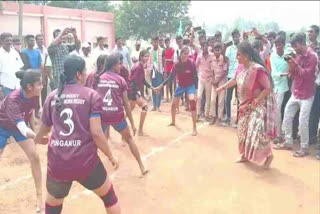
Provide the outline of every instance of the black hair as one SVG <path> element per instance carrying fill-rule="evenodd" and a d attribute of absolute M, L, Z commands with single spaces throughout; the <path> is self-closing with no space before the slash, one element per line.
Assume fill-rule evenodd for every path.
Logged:
<path fill-rule="evenodd" d="M 181 49 L 180 54 L 178 58 L 178 63 L 179 67 L 178 68 L 178 72 L 180 72 L 181 74 L 183 67 L 183 65 L 181 60 L 181 56 L 185 51 L 189 51 L 190 50 L 189 47 L 184 45 Z"/>
<path fill-rule="evenodd" d="M 286 39 L 286 32 L 284 31 L 280 31 L 276 34 L 279 36 L 280 35 Z"/>
<path fill-rule="evenodd" d="M 20 44 L 21 42 L 20 38 L 16 37 L 15 38 L 14 37 L 12 41 L 13 43 L 14 44 L 15 44 L 19 42 Z"/>
<path fill-rule="evenodd" d="M 183 38 L 183 45 L 189 45 L 190 43 L 190 39 L 185 38 L 184 40 Z"/>
<path fill-rule="evenodd" d="M 121 39 L 123 39 L 121 37 L 117 37 L 115 41 L 116 42 Z"/>
<path fill-rule="evenodd" d="M 175 39 L 178 40 L 183 39 L 181 35 L 177 35 Z"/>
<path fill-rule="evenodd" d="M 170 43 L 170 38 L 166 38 L 165 41 L 166 42 L 168 42 L 169 41 Z"/>
<path fill-rule="evenodd" d="M 319 34 L 319 26 L 315 25 L 311 25 L 310 28 L 311 28 L 316 32 L 314 33 Z"/>
<path fill-rule="evenodd" d="M 267 74 L 273 89 L 273 81 L 271 75 L 271 74 L 268 70 L 268 69 L 265 64 L 263 60 L 260 56 L 260 55 L 252 46 L 248 41 L 242 41 L 237 47 L 239 51 L 240 52 L 244 54 L 248 55 L 251 60 L 252 61 L 260 65 L 266 69 L 268 71 L 266 72 Z"/>
<path fill-rule="evenodd" d="M 158 36 L 154 36 L 153 38 L 152 36 L 152 41 L 159 41 L 159 37 Z"/>
<path fill-rule="evenodd" d="M 208 42 L 213 41 L 215 41 L 215 37 L 213 36 L 209 36 L 208 38 Z"/>
<path fill-rule="evenodd" d="M 214 34 L 215 37 L 219 36 L 222 37 L 222 33 L 220 31 L 216 31 L 215 36 Z"/>
<path fill-rule="evenodd" d="M 3 41 L 7 38 L 9 37 L 13 37 L 11 33 L 10 33 L 4 32 L 6 33 L 2 33 L 0 36 L 1 41 Z"/>
<path fill-rule="evenodd" d="M 97 37 L 97 42 L 99 42 L 104 39 L 102 36 L 98 36 L 100 37 Z"/>
<path fill-rule="evenodd" d="M 105 67 L 105 71 L 109 71 L 113 66 L 119 64 L 120 62 L 120 56 L 123 56 L 119 53 L 114 53 L 116 54 L 112 54 L 107 57 Z"/>
<path fill-rule="evenodd" d="M 141 51 L 139 55 L 139 61 L 141 61 L 143 57 L 147 54 L 150 54 L 149 51 L 144 49 L 144 50 Z"/>
<path fill-rule="evenodd" d="M 234 29 L 232 32 L 232 36 L 236 35 L 236 34 L 240 35 L 240 33 L 238 29 Z"/>
<path fill-rule="evenodd" d="M 264 47 L 263 46 L 263 44 L 261 40 L 257 39 L 255 39 L 252 44 L 252 47 L 259 53 L 260 52 L 260 48 Z"/>
<path fill-rule="evenodd" d="M 34 35 L 30 34 L 29 34 L 24 37 L 25 39 L 25 41 L 27 41 L 31 38 L 35 39 L 33 38 L 35 38 Z"/>
<path fill-rule="evenodd" d="M 43 35 L 41 34 L 37 34 L 35 37 L 35 38 L 37 41 L 39 37 L 43 37 Z"/>
<path fill-rule="evenodd" d="M 304 45 L 306 45 L 306 34 L 301 32 L 299 33 L 298 33 L 295 35 L 293 37 L 290 42 L 291 45 L 293 46 L 297 43 Z"/>
<path fill-rule="evenodd" d="M 40 81 L 41 77 L 41 72 L 30 69 L 27 71 L 20 71 L 16 72 L 16 77 L 21 80 L 20 81 L 21 88 L 25 90 L 27 89 L 28 84 L 33 85 L 35 82 Z"/>
<path fill-rule="evenodd" d="M 223 44 L 221 42 L 217 41 L 214 43 L 214 49 L 218 48 L 221 49 L 223 48 Z"/>
<path fill-rule="evenodd" d="M 275 40 L 275 43 L 279 43 L 277 42 L 284 44 L 285 44 L 286 39 L 284 39 L 286 38 L 282 36 L 284 35 L 278 35 Z"/>
<path fill-rule="evenodd" d="M 85 69 L 86 64 L 84 59 L 78 56 L 74 55 L 69 55 L 71 56 L 67 56 L 64 62 L 64 72 L 60 75 L 60 79 L 57 93 L 55 97 L 55 104 L 57 113 L 60 113 L 64 106 L 64 102 L 63 98 L 61 98 L 62 93 L 64 89 L 64 84 L 67 83 L 73 82 L 77 73 L 78 72 L 82 73 Z"/>
<path fill-rule="evenodd" d="M 94 77 L 93 88 L 95 89 L 99 81 L 100 76 L 105 72 L 105 66 L 108 55 L 100 55 L 98 58 L 96 63 L 97 67 L 96 72 Z"/>
<path fill-rule="evenodd" d="M 205 45 L 208 45 L 208 41 L 204 41 L 200 44 L 201 46 L 201 47 Z"/>
<path fill-rule="evenodd" d="M 271 38 L 275 39 L 277 35 L 274 31 L 270 31 L 267 35 L 267 37 L 273 37 Z"/>
<path fill-rule="evenodd" d="M 244 41 L 239 44 L 238 49 L 240 52 L 245 54 L 249 56 L 255 63 L 259 64 L 265 68 L 267 69 L 267 68 L 264 62 L 261 58 L 259 52 L 257 52 L 254 48 L 249 42 L 245 41 Z"/>
<path fill-rule="evenodd" d="M 53 37 L 56 38 L 57 37 L 56 34 L 58 34 L 62 31 L 59 29 L 57 29 L 53 31 Z"/>
<path fill-rule="evenodd" d="M 199 39 L 202 38 L 206 39 L 206 35 L 202 34 L 199 34 Z"/>

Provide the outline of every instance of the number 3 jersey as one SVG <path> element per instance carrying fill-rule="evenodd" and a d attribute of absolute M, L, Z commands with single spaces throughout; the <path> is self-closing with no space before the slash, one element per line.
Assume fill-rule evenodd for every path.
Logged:
<path fill-rule="evenodd" d="M 99 117 L 102 110 L 102 100 L 96 91 L 78 84 L 66 84 L 60 97 L 63 99 L 64 106 L 59 113 L 56 109 L 55 97 L 57 93 L 57 90 L 53 91 L 47 98 L 44 105 L 41 120 L 43 124 L 49 127 L 53 127 L 48 150 L 48 176 L 59 181 L 63 181 L 78 180 L 86 178 L 94 168 L 98 162 L 97 148 L 95 142 L 94 144 L 90 130 L 89 121 L 91 117 Z"/>
<path fill-rule="evenodd" d="M 125 119 L 124 113 L 123 100 L 123 93 L 127 91 L 127 85 L 125 79 L 118 74 L 113 72 L 104 72 L 100 77 L 99 81 L 97 85 L 96 90 L 103 99 L 103 106 L 102 110 L 101 119 L 102 123 L 109 125 L 116 124 L 120 122 Z"/>

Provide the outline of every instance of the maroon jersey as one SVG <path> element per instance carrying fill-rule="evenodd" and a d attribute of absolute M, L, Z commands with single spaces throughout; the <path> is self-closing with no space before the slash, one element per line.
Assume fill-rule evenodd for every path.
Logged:
<path fill-rule="evenodd" d="M 43 124 L 50 127 L 53 126 L 52 135 L 49 142 L 48 155 L 48 176 L 59 181 L 65 181 L 85 179 L 94 168 L 98 162 L 97 148 L 92 138 L 89 125 L 89 121 L 91 117 L 99 117 L 102 109 L 102 100 L 96 91 L 78 84 L 66 84 L 64 88 L 61 98 L 63 98 L 64 106 L 60 113 L 56 112 L 55 100 L 56 90 L 51 93 L 46 100 L 44 105 L 41 120 Z"/>
<path fill-rule="evenodd" d="M 28 99 L 23 96 L 23 91 L 19 89 L 12 92 L 1 102 L 0 107 L 0 127 L 4 129 L 15 131 L 19 131 L 17 127 L 16 126 L 18 122 L 24 121 L 29 124 L 31 117 L 32 113 L 36 106 L 39 101 L 39 97 L 35 97 Z"/>
<path fill-rule="evenodd" d="M 174 65 L 173 70 L 173 74 L 177 75 L 176 76 L 178 85 L 182 87 L 187 87 L 195 83 L 196 67 L 195 62 L 189 59 L 188 60 L 188 61 L 184 63 L 182 62 L 178 62 Z"/>
<path fill-rule="evenodd" d="M 124 114 L 123 99 L 123 93 L 127 91 L 127 85 L 125 79 L 118 74 L 113 72 L 104 72 L 100 77 L 96 90 L 103 99 L 103 106 L 102 110 L 101 119 L 102 123 L 108 125 L 112 124 L 116 124 L 120 122 L 125 118 Z"/>
<path fill-rule="evenodd" d="M 130 94 L 137 91 L 140 91 L 144 83 L 145 76 L 144 69 L 142 63 L 138 62 L 140 63 L 136 63 L 131 70 L 130 76 L 128 84 L 128 93 Z"/>
<path fill-rule="evenodd" d="M 93 73 L 90 73 L 87 77 L 86 81 L 85 86 L 91 88 L 94 82 L 96 72 L 91 72 Z"/>

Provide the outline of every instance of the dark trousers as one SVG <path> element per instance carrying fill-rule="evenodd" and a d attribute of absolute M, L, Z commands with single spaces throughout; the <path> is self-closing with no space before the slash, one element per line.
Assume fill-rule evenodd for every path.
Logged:
<path fill-rule="evenodd" d="M 158 109 L 160 107 L 161 103 L 162 95 L 161 90 L 159 94 L 157 94 L 154 92 L 152 92 L 153 103 L 153 107 L 156 109 Z M 156 71 L 154 79 L 153 77 L 152 80 L 152 86 L 154 87 L 158 87 L 163 81 L 163 77 L 161 73 L 157 72 Z"/>
<path fill-rule="evenodd" d="M 318 133 L 320 114 L 320 86 L 317 86 L 314 100 L 310 115 L 309 124 L 309 144 L 317 143 L 316 142 L 316 137 Z"/>
<path fill-rule="evenodd" d="M 226 101 L 225 106 L 226 110 L 227 120 L 230 121 L 231 119 L 231 102 L 233 94 L 233 92 L 235 89 L 237 94 L 237 90 L 236 86 L 228 89 L 227 88 Z M 237 104 L 237 116 L 238 118 L 239 103 L 238 101 Z M 228 82 L 230 79 L 232 78 L 228 78 Z"/>

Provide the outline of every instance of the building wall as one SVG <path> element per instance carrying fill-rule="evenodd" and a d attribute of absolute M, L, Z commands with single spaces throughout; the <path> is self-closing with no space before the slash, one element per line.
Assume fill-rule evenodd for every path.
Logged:
<path fill-rule="evenodd" d="M 113 48 L 115 44 L 114 31 L 114 14 L 92 11 L 73 9 L 60 8 L 37 5 L 24 5 L 23 12 L 23 35 L 30 34 L 37 34 L 42 33 L 45 37 L 45 42 L 47 46 L 54 39 L 52 34 L 55 29 L 59 29 L 63 30 L 66 27 L 73 27 L 77 29 L 77 33 L 79 38 L 82 42 L 86 41 L 96 43 L 96 37 L 101 36 L 108 38 L 108 43 L 109 47 Z M 15 35 L 18 35 L 18 4 L 10 2 L 2 2 L 3 6 L 3 11 L 0 15 L 0 33 L 9 32 Z"/>

